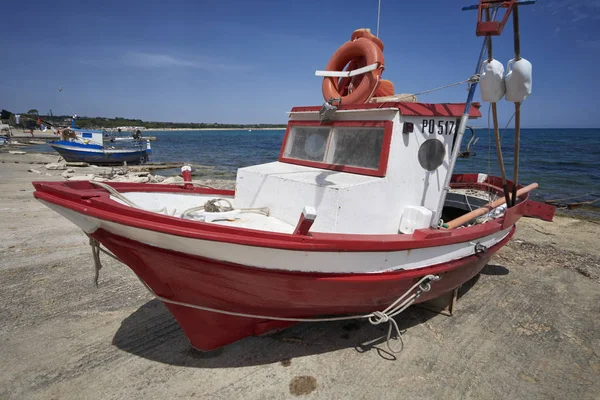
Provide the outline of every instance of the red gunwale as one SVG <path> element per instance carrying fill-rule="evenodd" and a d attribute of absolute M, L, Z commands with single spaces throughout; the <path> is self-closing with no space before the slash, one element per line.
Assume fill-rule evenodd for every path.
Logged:
<path fill-rule="evenodd" d="M 358 110 L 369 109 L 394 108 L 398 109 L 401 115 L 406 116 L 420 116 L 429 117 L 433 116 L 446 117 L 461 117 L 465 109 L 466 103 L 435 103 L 437 104 L 423 103 L 393 102 L 386 102 L 382 103 L 374 103 L 345 105 L 339 106 L 337 110 Z M 292 108 L 291 112 L 318 112 L 322 106 L 298 106 Z M 481 103 L 473 102 L 469 111 L 469 118 L 478 118 L 482 116 L 479 110 Z"/>
<path fill-rule="evenodd" d="M 368 121 L 364 120 L 358 121 L 330 121 L 322 123 L 318 121 L 289 121 L 286 130 L 279 156 L 279 161 L 281 162 L 323 169 L 380 177 L 384 177 L 386 173 L 389 155 L 393 124 L 392 121 Z M 384 134 L 378 169 L 373 169 L 334 164 L 297 159 L 285 157 L 284 154 L 291 130 L 295 126 L 317 126 L 340 127 L 384 127 Z"/>
<path fill-rule="evenodd" d="M 369 235 L 326 233 L 315 233 L 305 236 L 270 232 L 234 227 L 221 226 L 203 222 L 186 220 L 136 209 L 120 204 L 112 200 L 107 192 L 85 181 L 72 182 L 34 182 L 35 189 L 34 197 L 95 218 L 133 227 L 178 236 L 196 239 L 232 243 L 242 245 L 304 251 L 396 251 L 445 245 L 473 240 L 486 236 L 507 228 L 524 214 L 528 195 L 522 196 L 518 205 L 508 210 L 505 216 L 481 225 L 446 231 L 427 229 L 418 230 L 412 235 L 384 234 Z M 186 194 L 211 194 L 223 196 L 234 196 L 234 191 L 208 189 L 202 188 L 186 189 L 169 185 L 156 185 L 125 183 L 110 183 L 113 187 L 121 192 L 162 192 Z M 494 186 L 501 179 L 491 176 L 483 184 L 477 182 L 478 174 L 462 174 L 453 176 L 453 181 L 464 187 L 488 188 L 502 195 L 502 190 Z"/>

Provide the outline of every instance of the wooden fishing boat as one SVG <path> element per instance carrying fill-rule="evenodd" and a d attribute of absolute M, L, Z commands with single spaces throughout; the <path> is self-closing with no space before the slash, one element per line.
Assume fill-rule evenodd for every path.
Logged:
<path fill-rule="evenodd" d="M 470 95 L 465 103 L 430 104 L 374 99 L 383 64 L 382 46 L 363 31 L 352 40 L 363 41 L 356 51 L 338 53 L 333 64 L 342 66 L 370 51 L 367 65 L 352 64 L 361 71 L 323 71 L 325 105 L 292 108 L 278 160 L 237 170 L 236 191 L 195 187 L 188 168 L 182 170 L 187 182 L 177 185 L 82 182 L 34 182 L 36 198 L 80 227 L 91 239 L 98 269 L 101 245 L 135 272 L 146 287 L 169 308 L 196 349 L 211 350 L 252 335 L 258 335 L 302 322 L 366 317 L 373 323 L 394 322 L 393 317 L 409 306 L 448 294 L 478 274 L 488 261 L 514 235 L 516 222 L 529 210 L 528 192 L 537 186 L 518 187 L 504 178 L 478 174 L 452 174 L 468 119 L 480 117 L 479 106 L 471 103 L 477 80 L 472 80 Z M 357 103 L 339 101 L 351 95 L 353 82 L 341 83 L 343 78 L 363 74 L 354 96 L 367 96 Z"/>
<path fill-rule="evenodd" d="M 137 143 L 127 146 L 116 146 L 82 143 L 75 141 L 56 141 L 48 144 L 55 150 L 68 162 L 85 162 L 91 164 L 108 164 L 119 165 L 124 163 L 131 164 L 141 164 L 148 161 L 150 152 L 145 143 Z"/>
<path fill-rule="evenodd" d="M 77 128 L 75 125 L 75 115 L 72 120 L 72 124 L 71 128 L 66 128 L 61 130 L 61 139 L 48 144 L 63 157 L 67 162 L 84 162 L 92 164 L 109 165 L 117 165 L 125 163 L 130 164 L 142 164 L 150 160 L 152 150 L 149 140 L 143 140 L 139 134 L 125 138 L 127 140 L 117 141 L 114 139 L 119 136 L 109 135 L 105 130 L 97 130 Z"/>

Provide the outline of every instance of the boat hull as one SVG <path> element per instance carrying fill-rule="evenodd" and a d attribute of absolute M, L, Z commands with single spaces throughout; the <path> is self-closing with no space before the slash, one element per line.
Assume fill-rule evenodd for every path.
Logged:
<path fill-rule="evenodd" d="M 506 210 L 502 216 L 484 223 L 452 230 L 422 229 L 409 234 L 358 235 L 314 232 L 307 236 L 249 229 L 189 220 L 131 207 L 113 200 L 108 192 L 88 182 L 34 182 L 36 198 L 77 225 L 111 251 L 140 277 L 156 295 L 166 300 L 166 305 L 178 321 L 194 347 L 208 351 L 252 335 L 257 335 L 291 326 L 295 322 L 279 321 L 266 317 L 309 318 L 326 315 L 365 314 L 383 310 L 423 277 L 434 273 L 442 277 L 417 299 L 417 303 L 444 295 L 476 276 L 489 260 L 514 234 L 515 224 L 524 213 L 528 202 L 527 195 L 520 197 L 517 205 Z M 233 197 L 233 191 L 170 185 L 111 183 L 121 193 L 147 194 L 157 199 L 163 194 L 179 194 L 215 197 Z M 453 187 L 503 192 L 496 184 L 500 178 L 490 177 L 483 183 L 475 173 L 454 176 Z M 237 313 L 267 316 L 259 318 L 233 316 L 195 308 L 190 305 Z M 175 305 L 171 301 L 188 305 Z"/>
<path fill-rule="evenodd" d="M 240 313 L 281 317 L 307 318 L 322 315 L 362 314 L 382 310 L 404 293 L 421 278 L 429 274 L 438 274 L 442 279 L 433 283 L 430 291 L 424 293 L 417 299 L 417 303 L 436 298 L 455 289 L 478 274 L 495 252 L 507 242 L 515 231 L 514 226 L 508 235 L 485 253 L 423 268 L 372 274 L 345 274 L 303 273 L 247 267 L 160 248 L 142 243 L 99 229 L 91 235 L 109 249 L 127 265 L 159 296 L 180 302 Z M 205 351 L 209 351 L 247 337 L 285 328 L 295 324 L 290 322 L 232 316 L 166 303 L 168 308 L 180 324 L 193 347 Z"/>
<path fill-rule="evenodd" d="M 125 162 L 129 164 L 137 164 L 146 162 L 148 158 L 146 150 L 142 149 L 115 149 L 107 150 L 100 148 L 91 148 L 87 149 L 83 146 L 77 146 L 77 147 L 58 144 L 49 144 L 68 162 L 84 162 L 92 164 L 121 164 Z"/>

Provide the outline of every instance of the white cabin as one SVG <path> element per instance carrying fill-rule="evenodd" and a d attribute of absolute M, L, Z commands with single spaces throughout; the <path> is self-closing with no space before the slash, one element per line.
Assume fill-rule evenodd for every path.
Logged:
<path fill-rule="evenodd" d="M 413 228 L 426 227 L 438 219 L 436 211 L 446 177 L 449 173 L 449 162 L 454 144 L 459 120 L 464 111 L 465 104 L 433 104 L 393 102 L 340 107 L 327 122 L 320 123 L 318 107 L 296 107 L 292 109 L 278 161 L 239 169 L 236 184 L 235 205 L 240 208 L 269 207 L 271 216 L 295 226 L 304 207 L 314 207 L 317 216 L 310 232 L 361 234 L 397 234 L 404 213 L 405 226 L 410 212 Z M 471 118 L 481 116 L 476 105 L 470 112 Z"/>

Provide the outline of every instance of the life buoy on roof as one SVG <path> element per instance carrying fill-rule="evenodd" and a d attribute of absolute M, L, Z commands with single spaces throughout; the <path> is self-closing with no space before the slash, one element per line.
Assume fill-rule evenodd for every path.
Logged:
<path fill-rule="evenodd" d="M 380 79 L 384 68 L 383 42 L 378 38 L 370 33 L 369 29 L 360 29 L 353 32 L 351 40 L 345 43 L 333 54 L 326 67 L 327 71 L 342 71 L 346 66 L 346 71 L 352 71 L 373 64 L 377 64 L 377 68 L 363 74 L 350 77 L 325 77 L 322 84 L 323 97 L 327 102 L 331 99 L 341 98 L 341 104 L 355 104 L 366 103 L 374 96 L 386 96 L 394 94 L 393 82 Z"/>
<path fill-rule="evenodd" d="M 354 31 L 351 37 L 351 40 L 355 40 L 359 38 L 366 38 L 374 42 L 381 50 L 382 52 L 384 49 L 384 45 L 382 41 L 376 36 L 371 33 L 369 29 L 363 28 L 362 29 L 358 29 Z"/>

